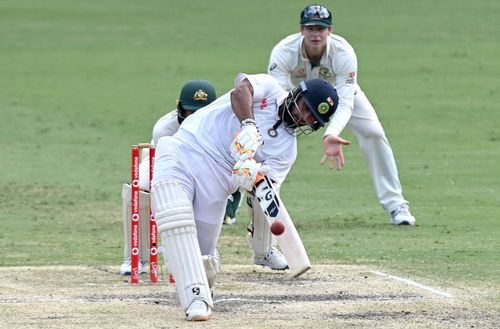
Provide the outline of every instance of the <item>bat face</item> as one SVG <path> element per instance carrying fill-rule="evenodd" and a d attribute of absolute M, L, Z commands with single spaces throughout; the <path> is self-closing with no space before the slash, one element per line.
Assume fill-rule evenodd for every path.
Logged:
<path fill-rule="evenodd" d="M 255 195 L 263 212 L 270 226 L 275 222 L 279 220 L 283 223 L 284 227 L 282 234 L 275 236 L 277 242 L 288 264 L 294 278 L 298 277 L 310 269 L 310 262 L 308 256 L 301 239 L 295 227 L 293 222 L 279 196 L 274 188 L 271 180 L 266 175 L 258 181 L 254 190 Z"/>

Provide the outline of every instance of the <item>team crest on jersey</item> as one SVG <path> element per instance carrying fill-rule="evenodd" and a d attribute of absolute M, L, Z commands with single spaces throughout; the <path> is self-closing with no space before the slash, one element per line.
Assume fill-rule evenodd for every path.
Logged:
<path fill-rule="evenodd" d="M 317 108 L 319 113 L 322 114 L 323 114 L 327 113 L 330 107 L 328 103 L 327 102 L 323 102 L 319 104 Z"/>
<path fill-rule="evenodd" d="M 324 78 L 330 78 L 332 75 L 327 67 L 325 67 L 321 66 L 319 70 L 319 75 L 323 77 Z"/>
<path fill-rule="evenodd" d="M 269 71 L 273 71 L 276 67 L 277 69 L 277 64 L 276 63 L 272 63 L 269 69 Z"/>
<path fill-rule="evenodd" d="M 208 95 L 204 90 L 200 89 L 196 91 L 193 96 L 193 100 L 198 101 L 207 101 L 208 99 Z"/>

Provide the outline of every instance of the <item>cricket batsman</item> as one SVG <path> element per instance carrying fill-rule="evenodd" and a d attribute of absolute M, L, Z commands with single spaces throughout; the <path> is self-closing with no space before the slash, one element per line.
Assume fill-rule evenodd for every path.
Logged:
<path fill-rule="evenodd" d="M 297 156 L 297 135 L 303 133 L 308 134 L 324 126 L 336 109 L 339 97 L 331 84 L 319 79 L 301 82 L 290 92 L 284 91 L 273 78 L 265 74 L 248 75 L 240 73 L 236 78 L 234 88 L 186 119 L 175 135 L 162 137 L 157 143 L 152 192 L 152 207 L 163 247 L 164 258 L 176 280 L 176 291 L 187 321 L 201 321 L 209 319 L 213 306 L 213 289 L 219 269 L 216 247 L 220 233 L 228 196 L 239 188 L 251 192 L 259 174 L 281 185 Z"/>

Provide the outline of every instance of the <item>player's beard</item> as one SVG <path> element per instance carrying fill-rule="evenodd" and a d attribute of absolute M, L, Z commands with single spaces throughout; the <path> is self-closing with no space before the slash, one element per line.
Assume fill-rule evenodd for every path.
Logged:
<path fill-rule="evenodd" d="M 293 99 L 292 95 L 289 95 L 285 100 L 283 104 L 281 105 L 279 110 L 279 114 L 281 121 L 285 123 L 286 127 L 293 131 L 298 127 L 298 125 L 291 113 L 290 107 L 297 106 Z"/>
<path fill-rule="evenodd" d="M 280 121 L 284 122 L 287 130 L 291 135 L 298 136 L 302 134 L 308 134 L 319 129 L 320 125 L 317 123 L 313 124 L 299 125 L 299 122 L 303 119 L 302 114 L 297 102 L 300 97 L 303 97 L 301 92 L 299 93 L 295 92 L 291 92 L 280 107 L 279 112 Z M 292 115 L 293 111 L 299 112 L 299 118 Z"/>

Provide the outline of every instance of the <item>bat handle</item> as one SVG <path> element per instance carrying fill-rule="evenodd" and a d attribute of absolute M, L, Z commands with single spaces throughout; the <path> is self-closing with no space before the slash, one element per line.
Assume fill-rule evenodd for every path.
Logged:
<path fill-rule="evenodd" d="M 264 175 L 259 172 L 256 177 L 255 183 L 257 184 L 258 183 L 264 179 Z"/>

